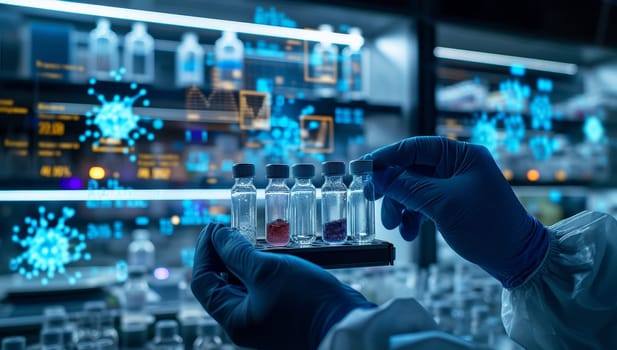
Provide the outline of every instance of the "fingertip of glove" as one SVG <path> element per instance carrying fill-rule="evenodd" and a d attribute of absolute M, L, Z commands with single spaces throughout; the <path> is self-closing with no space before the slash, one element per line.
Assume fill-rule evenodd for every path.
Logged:
<path fill-rule="evenodd" d="M 401 220 L 401 224 L 399 227 L 399 231 L 402 237 L 407 241 L 412 241 L 416 239 L 420 231 L 422 223 L 426 220 L 425 216 L 419 212 L 411 211 L 406 210 L 403 214 Z"/>

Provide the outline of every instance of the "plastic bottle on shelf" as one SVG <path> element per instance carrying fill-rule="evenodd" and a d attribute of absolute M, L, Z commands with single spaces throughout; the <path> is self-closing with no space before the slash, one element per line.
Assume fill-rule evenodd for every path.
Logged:
<path fill-rule="evenodd" d="M 90 74 L 98 79 L 105 80 L 112 80 L 110 73 L 112 71 L 117 71 L 119 67 L 118 39 L 116 34 L 111 30 L 110 23 L 106 18 L 98 19 L 96 28 L 89 33 L 89 66 Z"/>
<path fill-rule="evenodd" d="M 212 84 L 217 88 L 227 90 L 240 90 L 243 86 L 243 72 L 244 50 L 243 43 L 237 37 L 236 32 L 224 31 L 222 35 L 215 43 L 215 53 L 216 65 L 218 74 L 215 78 L 215 84 Z"/>
<path fill-rule="evenodd" d="M 184 350 L 184 344 L 182 339 L 178 333 L 178 323 L 174 320 L 161 320 L 156 323 L 155 328 L 155 336 L 152 342 L 152 350 Z"/>
<path fill-rule="evenodd" d="M 373 191 L 372 176 L 372 160 L 355 160 L 350 163 L 350 172 L 353 176 L 353 180 L 349 187 L 348 202 L 348 232 L 351 239 L 357 243 L 371 243 L 375 238 L 375 212 L 374 195 L 366 192 Z"/>
<path fill-rule="evenodd" d="M 98 341 L 98 343 L 100 350 L 117 350 L 119 347 L 119 336 L 118 332 L 115 327 L 114 322 L 114 318 L 112 314 L 106 309 L 101 315 L 100 330 L 100 338 Z"/>
<path fill-rule="evenodd" d="M 292 174 L 296 181 L 290 191 L 290 223 L 292 240 L 301 245 L 309 245 L 316 239 L 316 190 L 311 181 L 315 173 L 314 164 L 303 163 L 292 165 Z"/>
<path fill-rule="evenodd" d="M 337 71 L 338 63 L 338 48 L 331 42 L 325 36 L 333 32 L 332 26 L 327 24 L 323 24 L 318 27 L 319 31 L 324 32 L 324 38 L 318 43 L 314 45 L 311 55 L 311 64 L 315 81 L 314 89 L 317 96 L 329 98 L 335 96 L 336 90 Z"/>
<path fill-rule="evenodd" d="M 53 328 L 62 330 L 64 346 L 68 349 L 73 349 L 77 341 L 77 333 L 73 324 L 69 322 L 69 318 L 63 305 L 55 305 L 46 307 L 43 312 L 44 318 L 42 329 L 51 329 Z"/>
<path fill-rule="evenodd" d="M 25 350 L 26 348 L 26 338 L 23 336 L 12 336 L 4 338 L 2 340 L 1 350 Z"/>
<path fill-rule="evenodd" d="M 101 336 L 101 323 L 103 314 L 106 312 L 106 303 L 103 301 L 89 301 L 84 304 L 83 311 L 80 313 L 78 321 L 78 340 L 77 345 L 84 343 L 96 342 Z"/>
<path fill-rule="evenodd" d="M 364 90 L 362 76 L 362 59 L 361 40 L 358 40 L 358 44 L 350 45 L 346 47 L 342 50 L 342 89 L 346 97 L 352 100 L 357 100 L 362 99 Z M 349 30 L 349 34 L 360 39 L 362 38 L 362 33 L 360 29 L 356 27 L 351 27 Z"/>
<path fill-rule="evenodd" d="M 289 206 L 290 198 L 290 190 L 286 183 L 286 181 L 289 176 L 289 166 L 286 164 L 268 164 L 266 167 L 266 175 L 269 181 L 265 191 L 265 212 L 266 234 L 266 241 L 272 246 L 285 246 L 289 243 L 290 239 Z"/>
<path fill-rule="evenodd" d="M 197 333 L 197 337 L 193 343 L 192 350 L 219 350 L 223 346 L 223 342 L 221 338 L 218 333 L 220 327 L 217 322 L 213 319 L 209 317 L 200 320 L 198 326 Z"/>
<path fill-rule="evenodd" d="M 122 341 L 121 342 L 123 350 L 140 350 L 147 349 L 148 335 L 148 331 L 149 323 L 143 322 L 138 322 L 136 321 L 123 324 L 121 328 Z"/>
<path fill-rule="evenodd" d="M 132 25 L 132 30 L 124 37 L 124 49 L 123 60 L 126 71 L 126 79 L 142 83 L 151 83 L 154 79 L 154 39 L 147 31 L 147 27 L 145 23 L 137 22 Z"/>
<path fill-rule="evenodd" d="M 148 299 L 149 287 L 146 278 L 146 270 L 144 266 L 139 265 L 129 266 L 128 278 L 125 282 L 123 288 L 123 294 L 124 302 L 122 310 L 121 323 L 123 329 L 125 325 L 135 323 L 147 325 L 153 323 L 154 317 L 148 313 L 146 308 Z"/>
<path fill-rule="evenodd" d="M 347 238 L 347 189 L 343 181 L 343 177 L 345 173 L 345 163 L 337 161 L 322 162 L 322 172 L 325 178 L 324 183 L 321 189 L 322 237 L 324 242 L 331 244 L 340 244 L 345 242 Z"/>
<path fill-rule="evenodd" d="M 128 247 L 128 266 L 143 266 L 146 268 L 146 272 L 151 271 L 155 263 L 155 247 L 153 243 L 150 239 L 150 232 L 145 229 L 137 229 L 132 232 L 133 239 Z"/>
<path fill-rule="evenodd" d="M 256 229 L 257 217 L 256 196 L 257 192 L 253 183 L 253 179 L 255 172 L 254 164 L 242 163 L 233 164 L 232 171 L 235 182 L 231 189 L 231 227 L 237 230 L 245 236 L 252 244 L 256 244 Z"/>
<path fill-rule="evenodd" d="M 204 82 L 204 49 L 199 45 L 197 33 L 188 32 L 183 34 L 181 42 L 176 51 L 176 86 L 181 87 L 202 86 Z"/>
<path fill-rule="evenodd" d="M 40 350 L 65 350 L 65 345 L 63 339 L 63 331 L 58 328 L 48 328 L 42 330 L 40 334 Z"/>

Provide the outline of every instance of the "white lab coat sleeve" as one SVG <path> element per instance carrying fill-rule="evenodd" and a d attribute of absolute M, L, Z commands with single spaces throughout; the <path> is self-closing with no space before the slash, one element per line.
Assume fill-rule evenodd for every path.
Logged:
<path fill-rule="evenodd" d="M 387 349 L 391 348 L 391 337 L 395 335 L 416 335 L 413 339 L 398 341 L 395 349 L 408 349 L 402 343 L 409 345 L 415 349 L 434 349 L 436 344 L 441 350 L 458 349 L 469 349 L 471 344 L 466 344 L 452 336 L 438 331 L 438 327 L 430 313 L 425 309 L 413 298 L 405 298 L 391 300 L 377 308 L 371 309 L 357 309 L 353 311 L 332 327 L 320 344 L 319 350 L 364 350 Z"/>
<path fill-rule="evenodd" d="M 617 349 L 617 221 L 609 215 L 596 212 L 584 211 L 570 218 L 563 220 L 548 228 L 551 238 L 548 252 L 539 267 L 527 279 L 523 284 L 510 290 L 504 289 L 502 295 L 502 319 L 506 330 L 511 338 L 529 350 L 538 349 Z"/>

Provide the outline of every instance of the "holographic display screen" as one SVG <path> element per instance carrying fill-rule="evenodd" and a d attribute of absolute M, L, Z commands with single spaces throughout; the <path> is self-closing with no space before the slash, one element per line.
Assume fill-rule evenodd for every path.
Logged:
<path fill-rule="evenodd" d="M 554 74 L 526 70 L 524 66 L 511 66 L 508 73 L 504 68 L 499 73 L 453 67 L 444 64 L 437 70 L 440 78 L 436 94 L 438 113 L 436 124 L 436 134 L 483 145 L 489 149 L 507 179 L 514 184 L 547 183 L 557 184 L 603 182 L 609 178 L 610 171 L 608 154 L 609 142 L 605 129 L 606 114 L 601 106 L 591 109 L 578 107 L 577 96 L 581 96 L 584 90 L 580 77 Z"/>
<path fill-rule="evenodd" d="M 376 147 L 404 137 L 410 128 L 402 113 L 405 103 L 382 105 L 367 102 L 368 81 L 363 81 L 365 72 L 362 47 L 204 30 L 191 31 L 186 28 L 101 18 L 72 20 L 17 12 L 20 24 L 0 38 L 0 52 L 10 57 L 0 62 L 0 219 L 3 223 L 0 235 L 0 274 L 10 274 L 36 285 L 78 284 L 98 266 L 115 267 L 125 272 L 128 249 L 134 230 L 147 230 L 157 250 L 156 265 L 162 267 L 191 266 L 195 241 L 202 227 L 211 222 L 229 223 L 229 189 L 233 183 L 231 170 L 234 163 L 255 163 L 255 185 L 262 190 L 266 186 L 265 165 L 269 163 L 312 163 L 316 165 L 315 185 L 321 185 L 320 163 L 327 160 L 351 161 Z M 275 9 L 255 9 L 255 23 L 296 28 L 296 22 Z M 341 24 L 334 31 L 351 34 L 349 26 Z M 13 38 L 8 47 L 5 38 Z"/>

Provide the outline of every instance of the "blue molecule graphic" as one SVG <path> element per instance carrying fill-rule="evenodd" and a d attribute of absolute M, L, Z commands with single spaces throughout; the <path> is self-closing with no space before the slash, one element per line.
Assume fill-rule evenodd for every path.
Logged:
<path fill-rule="evenodd" d="M 596 116 L 588 116 L 585 120 L 583 127 L 583 131 L 585 136 L 587 140 L 593 143 L 598 143 L 604 139 L 604 135 L 605 131 L 601 120 Z"/>
<path fill-rule="evenodd" d="M 514 115 L 509 115 L 504 118 L 505 132 L 504 144 L 506 148 L 509 152 L 516 153 L 520 151 L 521 143 L 525 136 L 525 122 L 520 114 L 512 114 Z"/>
<path fill-rule="evenodd" d="M 124 141 L 128 146 L 124 153 L 128 155 L 130 160 L 134 162 L 137 158 L 134 153 L 135 140 L 142 138 L 152 142 L 156 136 L 151 132 L 145 128 L 139 126 L 139 122 L 150 121 L 153 129 L 160 130 L 163 126 L 162 120 L 158 119 L 152 119 L 141 116 L 134 113 L 133 108 L 135 102 L 147 94 L 147 89 L 138 89 L 137 83 L 130 83 L 130 89 L 138 91 L 132 96 L 125 96 L 115 95 L 109 100 L 102 94 L 97 93 L 95 87 L 97 81 L 94 79 L 89 79 L 90 86 L 86 92 L 90 95 L 95 95 L 101 106 L 96 106 L 90 111 L 85 114 L 86 119 L 85 124 L 89 127 L 79 138 L 79 142 L 86 142 L 90 137 L 97 146 L 103 138 Z M 121 82 L 125 70 L 120 68 L 119 72 L 112 71 L 110 74 L 116 82 Z M 145 107 L 150 106 L 150 100 L 143 99 L 142 104 Z"/>
<path fill-rule="evenodd" d="M 66 271 L 66 265 L 78 261 L 91 259 L 90 253 L 84 252 L 87 246 L 85 241 L 86 237 L 75 228 L 68 226 L 65 222 L 75 215 L 75 210 L 68 207 L 63 208 L 62 215 L 56 218 L 54 212 L 47 212 L 46 207 L 42 206 L 38 208 L 39 219 L 29 217 L 23 218 L 26 225 L 25 237 L 20 226 L 13 226 L 12 241 L 24 249 L 22 253 L 10 260 L 9 266 L 11 270 L 17 272 L 28 280 L 39 278 L 42 285 L 46 285 L 58 275 L 64 275 L 67 279 L 69 284 L 75 284 L 77 279 L 81 278 L 81 272 L 71 274 Z"/>
<path fill-rule="evenodd" d="M 501 82 L 499 88 L 504 100 L 504 108 L 506 112 L 515 113 L 521 113 L 523 110 L 526 102 L 529 97 L 531 92 L 529 86 L 521 84 L 518 80 L 506 80 Z"/>
<path fill-rule="evenodd" d="M 549 97 L 545 95 L 536 95 L 532 101 L 529 108 L 531 116 L 531 125 L 534 130 L 543 130 L 550 131 L 552 127 L 552 106 Z"/>
<path fill-rule="evenodd" d="M 538 135 L 530 138 L 529 142 L 529 146 L 536 160 L 541 161 L 549 159 L 552 155 L 555 147 L 553 140 L 549 136 L 545 135 Z"/>
<path fill-rule="evenodd" d="M 498 145 L 498 133 L 496 125 L 496 119 L 489 118 L 486 114 L 482 114 L 481 118 L 477 120 L 475 125 L 472 130 L 471 141 L 473 143 L 484 145 L 493 155 L 495 158 Z"/>

